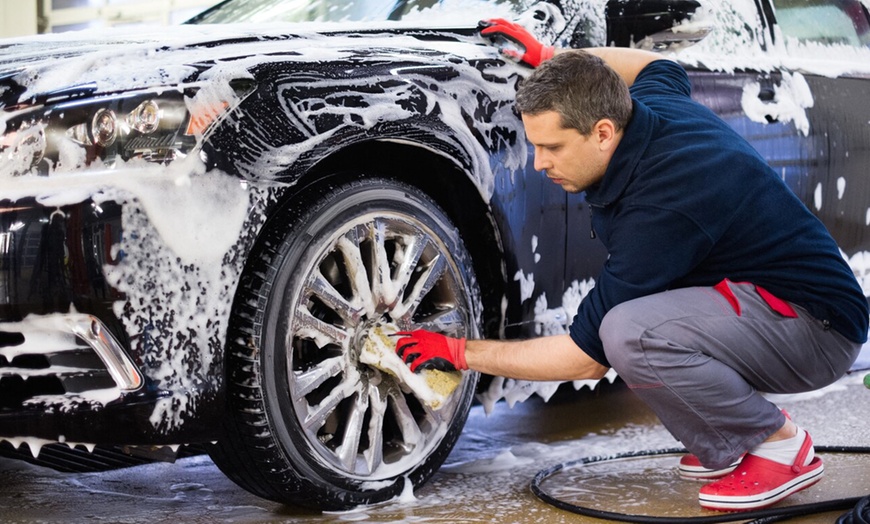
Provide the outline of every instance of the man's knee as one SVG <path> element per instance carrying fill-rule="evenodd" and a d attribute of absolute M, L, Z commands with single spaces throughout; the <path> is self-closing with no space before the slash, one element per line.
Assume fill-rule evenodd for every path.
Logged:
<path fill-rule="evenodd" d="M 636 354 L 641 351 L 640 341 L 647 328 L 641 321 L 643 317 L 636 300 L 620 304 L 610 310 L 603 318 L 599 331 L 605 354 L 612 367 L 619 373 L 626 362 L 631 362 Z"/>

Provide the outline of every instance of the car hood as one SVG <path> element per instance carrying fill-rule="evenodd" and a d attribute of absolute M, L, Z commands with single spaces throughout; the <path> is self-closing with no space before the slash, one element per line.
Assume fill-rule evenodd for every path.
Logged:
<path fill-rule="evenodd" d="M 152 30 L 111 29 L 99 35 L 83 32 L 66 33 L 0 40 L 0 107 L 39 103 L 86 94 L 111 93 L 165 86 L 178 86 L 204 79 L 204 75 L 227 74 L 228 69 L 243 77 L 246 67 L 272 60 L 324 61 L 379 52 L 394 53 L 413 48 L 418 55 L 424 49 L 435 51 L 429 54 L 435 59 L 440 54 L 488 54 L 472 35 L 473 28 L 454 28 L 422 29 L 397 25 L 293 24 L 291 33 L 286 24 L 271 26 L 256 25 L 176 26 L 156 32 Z"/>

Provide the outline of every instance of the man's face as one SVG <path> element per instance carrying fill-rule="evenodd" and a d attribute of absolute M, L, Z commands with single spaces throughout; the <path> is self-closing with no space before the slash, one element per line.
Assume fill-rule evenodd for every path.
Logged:
<path fill-rule="evenodd" d="M 599 182 L 604 176 L 611 154 L 610 142 L 598 130 L 599 123 L 608 121 L 600 121 L 590 135 L 583 135 L 576 129 L 562 127 L 560 115 L 554 111 L 548 111 L 543 113 L 522 115 L 527 138 L 535 147 L 534 166 L 536 170 L 545 171 L 548 178 L 568 192 L 578 193 Z"/>

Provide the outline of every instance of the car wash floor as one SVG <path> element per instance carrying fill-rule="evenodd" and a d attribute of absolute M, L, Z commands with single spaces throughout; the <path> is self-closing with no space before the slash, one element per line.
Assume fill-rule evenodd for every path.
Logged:
<path fill-rule="evenodd" d="M 174 463 L 155 463 L 98 473 L 64 474 L 17 460 L 0 459 L 0 514 L 4 523 L 186 523 L 405 522 L 591 523 L 604 521 L 556 509 L 538 500 L 530 491 L 530 482 L 541 469 L 575 459 L 649 449 L 666 449 L 680 447 L 655 418 L 620 382 L 602 384 L 594 391 L 560 392 L 546 404 L 537 397 L 512 407 L 500 402 L 488 416 L 480 405 L 473 408 L 462 437 L 444 466 L 423 489 L 386 504 L 339 513 L 321 514 L 264 501 L 234 486 L 205 455 L 183 458 Z M 558 498 L 599 509 L 644 515 L 679 516 L 709 516 L 718 514 L 699 510 L 696 499 L 700 483 L 680 480 L 674 471 L 677 454 L 598 463 L 565 470 L 547 480 L 542 487 Z M 870 446 L 870 391 L 862 385 L 863 373 L 855 373 L 820 391 L 798 395 L 770 397 L 798 423 L 809 430 L 818 446 Z M 861 496 L 870 493 L 870 456 L 821 453 L 826 463 L 826 476 L 820 483 L 789 498 L 784 505 Z M 789 522 L 832 522 L 842 511 L 800 518 Z"/>

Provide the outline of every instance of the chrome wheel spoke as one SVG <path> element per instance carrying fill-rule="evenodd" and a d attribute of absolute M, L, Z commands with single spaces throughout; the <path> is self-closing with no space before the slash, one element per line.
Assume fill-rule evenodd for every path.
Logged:
<path fill-rule="evenodd" d="M 439 254 L 424 272 L 415 284 L 405 301 L 397 306 L 393 311 L 393 318 L 409 323 L 412 317 L 423 299 L 435 286 L 447 269 L 446 263 L 443 256 Z"/>
<path fill-rule="evenodd" d="M 347 235 L 341 238 L 336 246 L 343 258 L 353 295 L 360 308 L 364 310 L 366 314 L 370 316 L 375 314 L 374 301 L 364 261 L 360 251 L 359 240 L 355 230 L 353 230 Z"/>
<path fill-rule="evenodd" d="M 422 440 L 422 432 L 407 402 L 402 394 L 398 393 L 389 395 L 393 401 L 391 404 L 392 408 L 392 412 L 396 419 L 403 437 L 404 444 L 409 451 L 415 448 Z"/>
<path fill-rule="evenodd" d="M 330 343 L 343 347 L 345 347 L 349 337 L 348 332 L 341 328 L 325 322 L 312 315 L 305 306 L 300 305 L 298 308 L 294 317 L 295 333 L 297 337 L 309 339 L 315 342 L 321 348 Z"/>
<path fill-rule="evenodd" d="M 355 403 L 344 428 L 344 437 L 341 445 L 338 450 L 337 455 L 340 461 L 347 470 L 354 470 L 359 448 L 361 433 L 362 435 L 364 417 L 369 405 L 369 396 L 367 391 L 357 394 Z"/>
<path fill-rule="evenodd" d="M 383 432 L 384 417 L 387 406 L 387 400 L 383 397 L 379 388 L 370 388 L 370 413 L 371 415 L 368 432 L 369 446 L 364 453 L 364 457 L 368 472 L 372 474 L 383 462 L 383 447 L 384 443 Z"/>
<path fill-rule="evenodd" d="M 382 220 L 375 220 L 370 226 L 370 238 L 373 244 L 373 258 L 371 262 L 372 294 L 377 308 L 391 308 L 395 305 L 397 298 L 392 279 L 390 262 L 386 250 L 386 223 Z"/>
<path fill-rule="evenodd" d="M 353 326 L 357 325 L 364 312 L 362 308 L 344 298 L 323 275 L 318 272 L 308 285 L 307 289 L 310 294 L 317 297 L 343 319 L 345 323 Z"/>
<path fill-rule="evenodd" d="M 314 406 L 308 406 L 308 413 L 302 423 L 307 430 L 315 430 L 323 425 L 326 420 L 343 400 L 348 398 L 356 392 L 357 383 L 343 381 L 340 386 L 336 388 L 324 399 L 318 404 Z"/>
<path fill-rule="evenodd" d="M 433 427 L 438 427 L 442 420 L 442 412 L 433 410 L 432 408 L 427 405 L 423 404 L 423 409 L 426 414 L 426 421 Z"/>
<path fill-rule="evenodd" d="M 347 363 L 345 357 L 334 357 L 325 360 L 319 363 L 314 367 L 302 372 L 294 372 L 293 391 L 296 397 L 301 397 L 310 393 L 331 378 L 336 377 L 346 369 Z"/>
<path fill-rule="evenodd" d="M 408 242 L 398 257 L 398 264 L 394 280 L 394 285 L 397 301 L 403 296 L 407 287 L 410 282 L 414 272 L 418 267 L 423 252 L 428 243 L 427 239 L 421 232 L 412 236 L 405 237 Z"/>

